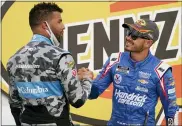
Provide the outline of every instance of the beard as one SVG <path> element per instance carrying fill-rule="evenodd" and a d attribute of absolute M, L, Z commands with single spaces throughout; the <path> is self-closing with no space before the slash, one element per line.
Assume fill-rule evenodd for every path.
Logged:
<path fill-rule="evenodd" d="M 61 35 L 57 36 L 56 37 L 59 43 L 59 47 L 62 48 L 63 48 L 63 36 Z"/>
<path fill-rule="evenodd" d="M 133 52 L 138 53 L 142 52 L 145 48 L 144 45 L 142 45 L 138 46 L 133 43 L 134 44 L 126 45 L 125 46 L 125 51 Z"/>
<path fill-rule="evenodd" d="M 145 44 L 140 44 L 135 42 L 131 39 L 127 39 L 126 37 L 125 47 L 125 51 L 133 52 L 138 53 L 142 52 L 145 48 L 144 45 Z"/>
<path fill-rule="evenodd" d="M 125 51 L 133 52 L 138 53 L 142 52 L 145 48 L 144 47 L 143 45 L 139 47 L 136 47 L 136 46 L 131 49 L 132 48 L 129 48 L 125 47 Z"/>
<path fill-rule="evenodd" d="M 63 43 L 63 37 L 60 33 L 59 35 L 56 35 L 56 38 L 60 44 Z"/>

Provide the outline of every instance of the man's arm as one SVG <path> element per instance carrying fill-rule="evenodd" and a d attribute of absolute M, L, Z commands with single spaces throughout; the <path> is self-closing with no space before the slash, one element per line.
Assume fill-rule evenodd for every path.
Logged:
<path fill-rule="evenodd" d="M 101 94 L 108 88 L 112 81 L 111 68 L 109 65 L 111 65 L 110 62 L 110 57 L 106 62 L 102 68 L 102 69 L 99 73 L 96 78 L 92 83 L 91 93 L 90 94 L 89 99 L 95 99 Z"/>
<path fill-rule="evenodd" d="M 172 74 L 171 69 L 168 69 L 163 76 L 160 81 L 160 86 L 158 88 L 158 93 L 159 95 L 163 106 L 166 119 L 166 124 L 172 123 L 171 121 L 175 122 L 174 121 L 174 119 L 176 112 L 177 110 L 178 112 L 178 106 L 176 104 L 176 97 L 175 84 L 174 79 Z"/>
<path fill-rule="evenodd" d="M 19 126 L 21 125 L 19 118 L 21 112 L 22 106 L 22 100 L 19 96 L 18 90 L 17 89 L 14 83 L 13 74 L 12 76 L 9 70 L 10 69 L 7 69 L 9 77 L 9 101 L 11 112 L 15 120 L 16 125 Z"/>
<path fill-rule="evenodd" d="M 71 105 L 77 108 L 81 107 L 84 104 L 88 97 L 90 93 L 91 89 L 91 81 L 92 81 L 90 77 L 91 72 L 90 71 L 86 72 L 87 76 L 86 74 L 83 79 L 80 81 L 78 78 L 77 71 L 73 57 L 69 54 L 67 54 L 62 57 L 61 58 L 57 67 L 57 75 L 59 79 L 60 79 L 66 95 L 68 100 Z"/>

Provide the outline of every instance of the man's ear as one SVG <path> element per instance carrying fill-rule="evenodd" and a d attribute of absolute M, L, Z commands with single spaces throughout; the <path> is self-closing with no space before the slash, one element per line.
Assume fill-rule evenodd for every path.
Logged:
<path fill-rule="evenodd" d="M 47 26 L 46 22 L 42 22 L 41 27 L 46 30 L 48 30 L 48 26 Z"/>
<path fill-rule="evenodd" d="M 152 46 L 153 42 L 153 40 L 146 40 L 146 44 L 145 44 L 147 48 L 150 48 Z"/>

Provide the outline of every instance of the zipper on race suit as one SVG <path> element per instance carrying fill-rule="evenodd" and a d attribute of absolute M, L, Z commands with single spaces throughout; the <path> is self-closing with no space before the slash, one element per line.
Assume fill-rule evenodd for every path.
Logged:
<path fill-rule="evenodd" d="M 149 110 L 148 110 L 145 116 L 144 125 L 145 126 L 147 126 L 147 123 L 149 114 Z"/>

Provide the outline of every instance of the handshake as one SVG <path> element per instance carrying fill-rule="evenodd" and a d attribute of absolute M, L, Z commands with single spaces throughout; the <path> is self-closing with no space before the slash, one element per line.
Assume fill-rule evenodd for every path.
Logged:
<path fill-rule="evenodd" d="M 89 78 L 93 80 L 93 76 L 94 76 L 92 71 L 91 71 L 87 68 L 81 67 L 83 68 L 78 69 L 78 76 L 79 80 L 83 80 L 84 79 Z"/>

